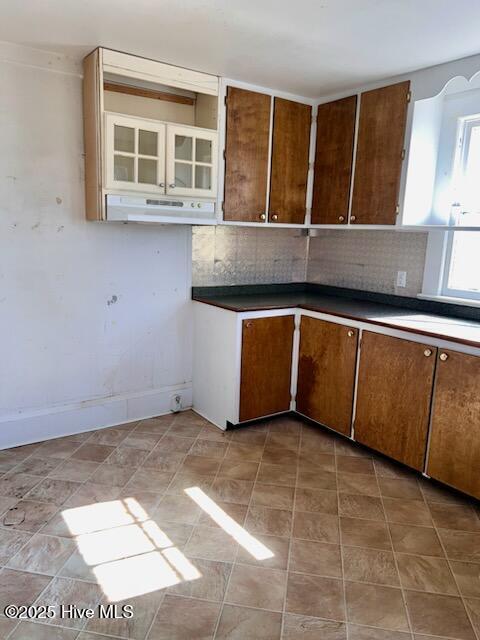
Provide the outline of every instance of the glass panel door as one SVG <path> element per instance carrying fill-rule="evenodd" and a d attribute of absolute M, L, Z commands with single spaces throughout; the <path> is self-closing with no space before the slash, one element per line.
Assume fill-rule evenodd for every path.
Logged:
<path fill-rule="evenodd" d="M 165 193 L 165 124 L 153 121 L 109 113 L 106 116 L 106 188 L 159 193 Z"/>
<path fill-rule="evenodd" d="M 167 125 L 167 193 L 172 195 L 206 197 L 215 197 L 216 183 L 216 174 L 214 169 L 216 158 L 216 145 L 217 135 L 214 131 L 174 125 Z"/>

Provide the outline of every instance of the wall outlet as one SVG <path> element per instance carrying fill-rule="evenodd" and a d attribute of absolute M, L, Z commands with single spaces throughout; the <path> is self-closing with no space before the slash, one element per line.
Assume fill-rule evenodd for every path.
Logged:
<path fill-rule="evenodd" d="M 175 413 L 181 411 L 182 407 L 182 395 L 180 394 L 176 394 L 171 397 L 171 411 Z"/>
<path fill-rule="evenodd" d="M 396 285 L 398 287 L 406 287 L 407 279 L 407 272 L 405 271 L 399 271 L 397 272 Z"/>

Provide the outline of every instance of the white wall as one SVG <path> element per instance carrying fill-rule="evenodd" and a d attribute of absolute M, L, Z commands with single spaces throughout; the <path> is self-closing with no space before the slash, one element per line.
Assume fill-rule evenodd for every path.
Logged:
<path fill-rule="evenodd" d="M 0 433 L 0 448 L 168 412 L 174 388 L 183 390 L 185 407 L 191 405 L 191 304 L 190 299 L 191 228 L 187 226 L 133 226 L 87 222 L 84 217 L 84 169 L 80 70 L 65 58 L 12 45 L 0 44 Z"/>

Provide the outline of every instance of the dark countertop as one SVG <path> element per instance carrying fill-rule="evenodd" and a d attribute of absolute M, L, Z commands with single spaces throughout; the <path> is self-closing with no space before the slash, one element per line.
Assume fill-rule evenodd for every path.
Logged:
<path fill-rule="evenodd" d="M 211 287 L 203 293 L 200 287 L 195 289 L 192 296 L 194 300 L 236 312 L 240 312 L 289 308 L 300 308 L 365 322 L 451 341 L 480 348 L 480 322 L 475 320 L 431 313 L 419 308 L 414 309 L 397 306 L 397 301 L 393 304 L 361 299 L 344 295 L 331 295 L 322 291 L 281 290 L 260 292 L 256 286 L 253 293 L 247 293 L 244 286 L 241 293 L 225 293 L 224 287 L 218 294 L 212 294 Z M 398 296 L 386 296 L 386 298 L 398 298 Z M 419 302 L 418 307 L 424 306 Z"/>

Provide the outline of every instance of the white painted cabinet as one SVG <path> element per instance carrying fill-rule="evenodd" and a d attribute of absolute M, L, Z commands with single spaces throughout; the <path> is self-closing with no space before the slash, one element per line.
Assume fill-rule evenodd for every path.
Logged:
<path fill-rule="evenodd" d="M 105 148 L 105 182 L 108 189 L 116 189 L 182 196 L 214 197 L 216 189 L 216 172 L 217 134 L 213 131 L 195 127 L 181 126 L 135 117 L 126 116 L 108 112 L 105 116 L 106 143 Z"/>

